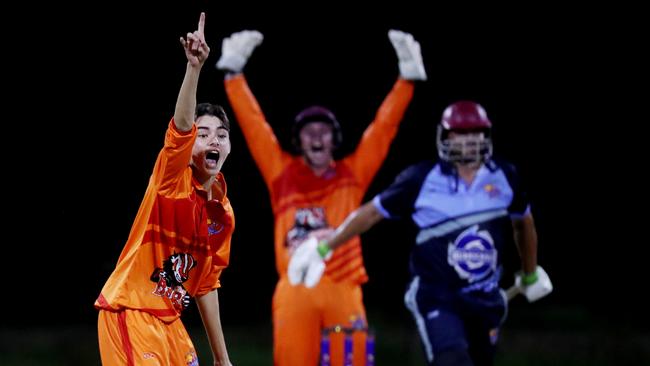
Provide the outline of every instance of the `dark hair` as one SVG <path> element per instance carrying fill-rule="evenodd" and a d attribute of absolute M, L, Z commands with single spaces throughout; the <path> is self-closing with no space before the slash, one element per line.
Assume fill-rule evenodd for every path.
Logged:
<path fill-rule="evenodd" d="M 219 118 L 222 122 L 223 127 L 230 132 L 230 122 L 224 109 L 222 106 L 216 104 L 206 103 L 201 103 L 196 106 L 195 120 L 202 116 L 207 115 L 213 116 Z"/>

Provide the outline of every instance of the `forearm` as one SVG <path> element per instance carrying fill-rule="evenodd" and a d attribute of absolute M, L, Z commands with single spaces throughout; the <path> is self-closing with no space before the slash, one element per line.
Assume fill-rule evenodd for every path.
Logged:
<path fill-rule="evenodd" d="M 181 131 L 188 131 L 191 129 L 194 122 L 194 117 L 196 105 L 196 98 L 198 82 L 201 67 L 193 66 L 188 62 L 186 68 L 186 72 L 178 96 L 174 116 L 175 126 Z"/>
<path fill-rule="evenodd" d="M 240 129 L 243 134 L 252 156 L 261 172 L 267 185 L 270 185 L 272 181 L 280 172 L 282 168 L 284 159 L 288 159 L 288 157 L 281 147 L 271 127 L 267 121 L 258 102 L 250 88 L 243 74 L 239 73 L 227 78 L 224 84 L 226 93 L 238 122 Z"/>
<path fill-rule="evenodd" d="M 358 145 L 354 152 L 346 158 L 351 166 L 354 167 L 355 173 L 362 186 L 367 187 L 385 159 L 388 153 L 390 146 L 398 131 L 399 126 L 403 119 L 404 114 L 413 96 L 414 86 L 413 82 L 400 79 L 394 85 L 392 89 L 379 108 L 372 123 L 366 128 Z"/>
<path fill-rule="evenodd" d="M 532 273 L 535 271 L 537 264 L 537 233 L 532 215 L 529 214 L 520 219 L 513 221 L 513 226 L 517 248 L 521 259 L 522 269 L 526 274 Z"/>
<path fill-rule="evenodd" d="M 215 365 L 230 365 L 229 357 L 227 351 L 220 319 L 219 302 L 217 288 L 207 294 L 197 298 L 197 303 L 199 310 L 208 338 L 215 362 Z"/>
<path fill-rule="evenodd" d="M 346 242 L 356 235 L 360 235 L 368 230 L 383 218 L 380 212 L 375 207 L 371 200 L 349 215 L 341 225 L 336 229 L 334 234 L 326 240 L 328 246 L 332 249 L 334 249 Z"/>
<path fill-rule="evenodd" d="M 400 78 L 394 83 L 394 84 L 391 90 L 385 98 L 377 111 L 373 122 L 382 127 L 382 129 L 389 127 L 397 128 L 401 122 L 406 111 L 414 95 L 414 82 Z"/>

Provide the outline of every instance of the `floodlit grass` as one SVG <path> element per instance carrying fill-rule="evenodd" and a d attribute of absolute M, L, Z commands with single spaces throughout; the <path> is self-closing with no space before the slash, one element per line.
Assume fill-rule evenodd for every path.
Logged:
<path fill-rule="evenodd" d="M 573 313 L 571 309 L 547 310 L 543 313 L 516 311 L 504 326 L 501 337 L 496 366 L 561 366 L 650 365 L 650 335 L 649 331 L 616 328 L 596 323 L 579 312 Z M 0 329 L 0 365 L 9 366 L 100 365 L 95 326 L 75 326 L 66 328 L 18 329 Z M 412 323 L 408 321 L 395 322 L 394 318 L 389 319 L 383 316 L 370 314 L 369 318 L 376 334 L 376 365 L 424 366 L 423 354 Z M 225 326 L 225 332 L 231 358 L 237 366 L 272 366 L 272 332 L 270 323 L 245 326 Z M 200 324 L 193 323 L 188 326 L 203 365 L 210 364 L 211 355 L 204 332 Z"/>

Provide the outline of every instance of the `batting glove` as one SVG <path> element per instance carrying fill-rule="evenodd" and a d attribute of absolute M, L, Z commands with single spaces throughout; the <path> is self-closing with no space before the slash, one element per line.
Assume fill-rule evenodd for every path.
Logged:
<path fill-rule="evenodd" d="M 518 286 L 519 290 L 527 299 L 530 303 L 536 301 L 552 292 L 553 286 L 547 273 L 541 266 L 537 266 L 535 272 L 528 274 L 524 274 L 521 270 L 515 274 L 515 286 Z"/>
<path fill-rule="evenodd" d="M 222 43 L 222 54 L 216 65 L 217 69 L 238 73 L 242 71 L 255 48 L 263 42 L 263 34 L 255 30 L 245 30 L 234 33 L 230 36 L 225 38 Z"/>
<path fill-rule="evenodd" d="M 396 52 L 399 63 L 398 62 L 401 77 L 407 80 L 421 80 L 423 81 L 427 79 L 426 71 L 425 70 L 421 53 L 420 44 L 415 40 L 411 34 L 397 30 L 389 30 L 388 36 Z"/>
<path fill-rule="evenodd" d="M 324 272 L 326 266 L 324 262 L 332 256 L 332 250 L 323 242 L 319 242 L 315 236 L 311 236 L 296 249 L 290 260 L 288 268 L 288 274 L 289 280 L 292 285 L 297 285 L 303 283 L 306 287 L 311 288 L 317 285 Z"/>

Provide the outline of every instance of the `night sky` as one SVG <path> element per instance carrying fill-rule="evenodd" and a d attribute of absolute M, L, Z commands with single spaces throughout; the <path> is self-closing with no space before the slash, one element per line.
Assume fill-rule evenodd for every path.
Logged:
<path fill-rule="evenodd" d="M 620 189 L 622 152 L 610 144 L 617 133 L 612 127 L 614 100 L 601 92 L 608 81 L 606 74 L 587 71 L 602 53 L 598 33 L 586 26 L 576 28 L 570 15 L 546 9 L 520 10 L 518 16 L 485 16 L 482 9 L 420 9 L 406 2 L 389 9 L 346 10 L 330 7 L 297 10 L 298 16 L 281 7 L 256 11 L 205 1 L 176 1 L 144 9 L 107 3 L 38 17 L 41 30 L 36 46 L 44 49 L 31 59 L 27 105 L 22 110 L 44 125 L 37 133 L 46 137 L 29 149 L 39 162 L 38 175 L 47 177 L 42 184 L 31 175 L 17 186 L 37 187 L 35 198 L 22 203 L 8 223 L 21 231 L 19 277 L 31 279 L 33 288 L 24 290 L 28 300 L 13 308 L 7 323 L 33 325 L 96 324 L 93 302 L 115 265 L 143 195 L 175 103 L 186 63 L 178 38 L 195 29 L 200 12 L 206 11 L 206 38 L 212 50 L 200 76 L 198 100 L 223 104 L 234 122 L 231 133 L 232 151 L 223 169 L 237 220 L 231 255 L 231 265 L 222 276 L 221 300 L 226 323 L 270 322 L 272 293 L 276 281 L 272 237 L 272 217 L 267 191 L 225 98 L 222 73 L 213 67 L 220 55 L 222 38 L 242 29 L 258 29 L 266 39 L 253 53 L 244 74 L 283 146 L 289 148 L 289 130 L 295 114 L 310 103 L 330 106 L 342 124 L 344 139 L 340 154 L 351 152 L 398 75 L 397 59 L 386 33 L 392 28 L 411 32 L 421 45 L 429 80 L 416 86 L 415 94 L 386 160 L 367 193 L 366 201 L 389 185 L 400 171 L 414 162 L 435 158 L 435 127 L 446 105 L 462 98 L 481 102 L 493 123 L 495 154 L 516 164 L 528 187 L 539 234 L 539 260 L 555 284 L 554 294 L 534 305 L 539 308 L 575 307 L 599 319 L 614 316 L 635 328 L 647 325 L 647 317 L 637 318 L 644 306 L 636 296 L 643 269 L 634 264 L 640 244 L 648 244 L 630 233 L 639 229 L 631 213 L 618 207 L 623 201 L 631 202 L 635 184 L 627 190 Z M 407 280 L 407 260 L 412 241 L 407 225 L 385 221 L 362 236 L 364 257 L 371 281 L 364 288 L 366 306 L 388 314 L 407 314 L 401 301 Z M 504 285 L 509 285 L 516 266 L 516 248 L 510 248 Z"/>

